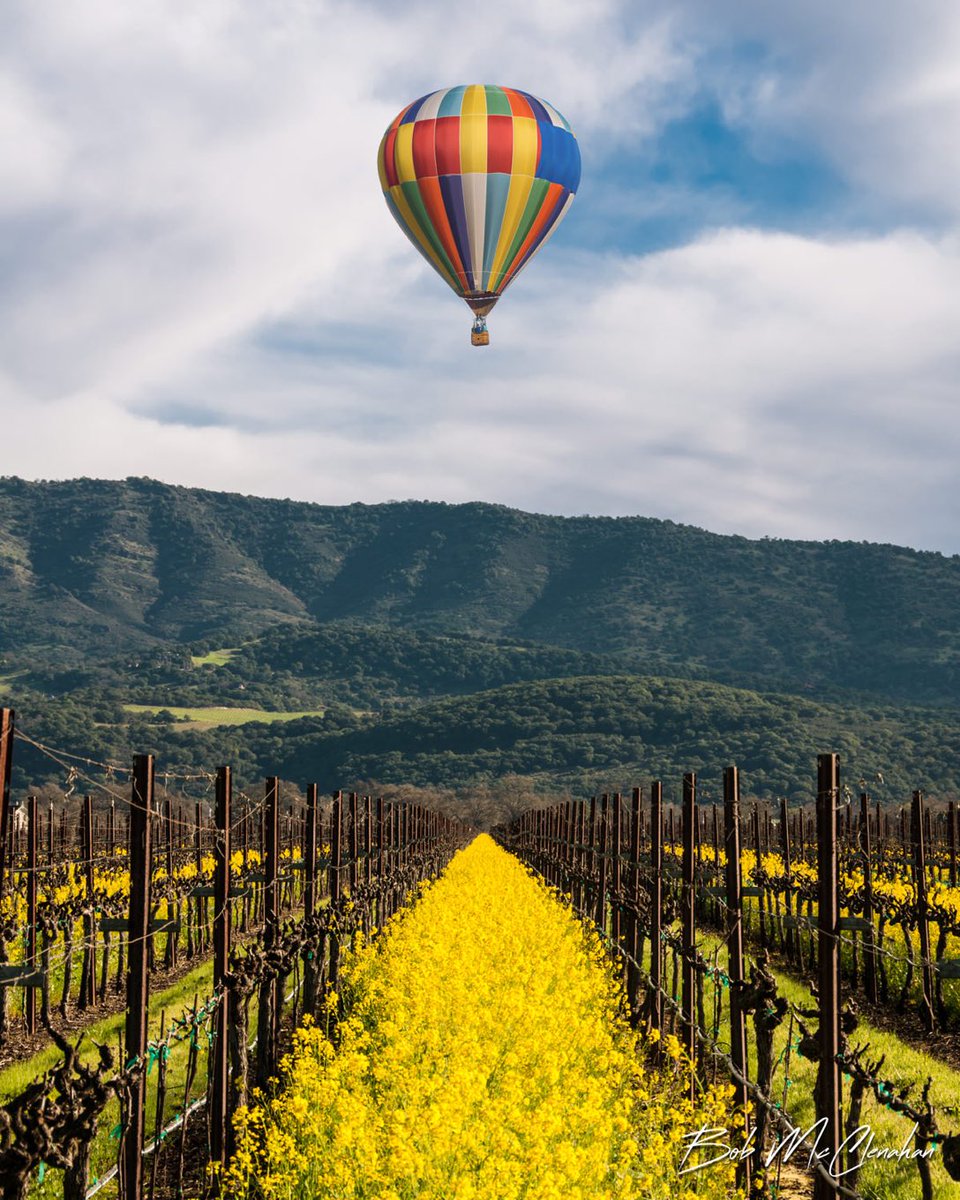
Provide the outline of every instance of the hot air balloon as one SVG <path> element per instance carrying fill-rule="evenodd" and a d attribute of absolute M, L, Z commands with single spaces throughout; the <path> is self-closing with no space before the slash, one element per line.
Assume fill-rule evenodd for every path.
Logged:
<path fill-rule="evenodd" d="M 509 284 L 554 231 L 574 198 L 581 172 L 579 147 L 567 121 L 548 103 L 517 89 L 488 85 L 467 85 L 438 90 L 406 106 L 389 126 L 379 145 L 378 163 L 381 186 L 392 214 L 414 245 L 475 314 L 471 341 L 476 346 L 490 343 L 485 318 Z"/>

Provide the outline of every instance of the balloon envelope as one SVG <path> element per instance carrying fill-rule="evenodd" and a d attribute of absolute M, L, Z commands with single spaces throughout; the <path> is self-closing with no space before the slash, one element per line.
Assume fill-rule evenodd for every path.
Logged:
<path fill-rule="evenodd" d="M 423 256 L 480 317 L 486 314 L 512 280 L 554 231 L 572 201 L 580 180 L 580 149 L 567 121 L 549 104 L 517 89 L 486 85 L 470 85 L 438 90 L 405 107 L 386 130 L 379 148 L 378 163 L 381 185 L 394 217 Z"/>

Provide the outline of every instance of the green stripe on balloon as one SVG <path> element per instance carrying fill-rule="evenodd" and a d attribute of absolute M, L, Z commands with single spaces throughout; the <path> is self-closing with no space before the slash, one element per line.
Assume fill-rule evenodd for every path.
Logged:
<path fill-rule="evenodd" d="M 490 85 L 485 85 L 486 103 L 488 115 L 511 115 L 511 108 L 509 99 L 500 86 Z"/>
<path fill-rule="evenodd" d="M 546 180 L 535 179 L 517 229 L 504 261 L 502 269 L 497 278 L 491 281 L 491 290 L 496 290 L 513 267 L 518 254 L 541 210 L 550 185 Z"/>

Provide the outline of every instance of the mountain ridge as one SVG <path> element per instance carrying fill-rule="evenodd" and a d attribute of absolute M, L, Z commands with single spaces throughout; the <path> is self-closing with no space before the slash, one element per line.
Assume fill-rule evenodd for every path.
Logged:
<path fill-rule="evenodd" d="M 480 502 L 407 501 L 331 506 L 180 487 L 142 478 L 37 482 L 0 478 L 0 652 L 13 667 L 28 662 L 72 667 L 121 655 L 186 645 L 214 647 L 262 637 L 274 628 L 322 629 L 333 623 L 524 642 L 645 663 L 647 670 L 769 690 L 829 696 L 851 691 L 887 700 L 952 706 L 960 696 L 960 557 L 877 543 L 744 538 L 650 517 L 551 516 Z"/>

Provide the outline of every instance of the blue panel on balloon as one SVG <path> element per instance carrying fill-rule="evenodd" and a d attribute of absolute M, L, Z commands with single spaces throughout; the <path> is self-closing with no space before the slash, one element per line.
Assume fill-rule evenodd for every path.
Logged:
<path fill-rule="evenodd" d="M 541 152 L 536 177 L 561 185 L 570 191 L 575 192 L 580 179 L 580 162 L 579 149 L 575 138 L 565 130 L 550 123 L 538 122 L 541 140 Z"/>

